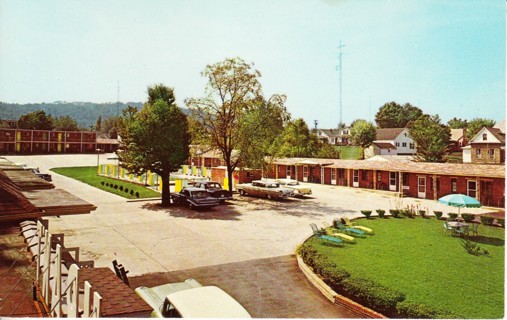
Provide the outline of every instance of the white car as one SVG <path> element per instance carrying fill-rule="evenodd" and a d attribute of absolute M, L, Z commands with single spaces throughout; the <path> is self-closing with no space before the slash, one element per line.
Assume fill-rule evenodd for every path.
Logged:
<path fill-rule="evenodd" d="M 177 283 L 170 283 L 150 288 L 142 286 L 135 289 L 136 293 L 154 309 L 151 315 L 152 317 L 181 318 L 251 318 L 251 316 L 242 305 L 221 289 L 215 286 L 204 286 L 194 279 L 188 279 L 183 282 Z"/>
<path fill-rule="evenodd" d="M 285 186 L 283 187 L 294 189 L 294 195 L 297 197 L 302 197 L 306 195 L 310 195 L 313 193 L 312 192 L 311 188 L 304 186 L 301 185 L 297 180 L 287 179 L 276 179 L 275 181 L 281 185 L 279 186 Z"/>

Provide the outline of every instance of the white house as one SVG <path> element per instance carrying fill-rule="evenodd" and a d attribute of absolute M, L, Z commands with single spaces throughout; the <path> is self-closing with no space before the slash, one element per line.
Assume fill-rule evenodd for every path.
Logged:
<path fill-rule="evenodd" d="M 326 142 L 330 144 L 335 145 L 345 146 L 349 144 L 350 130 L 349 126 L 344 128 L 334 129 L 318 129 L 316 133 L 319 140 Z"/>
<path fill-rule="evenodd" d="M 414 140 L 410 137 L 409 132 L 407 128 L 379 128 L 376 132 L 376 138 L 373 143 L 373 145 L 382 146 L 384 147 L 382 153 L 378 154 L 386 154 L 390 155 L 394 154 L 399 155 L 411 155 L 416 154 L 416 148 Z M 389 144 L 395 146 L 395 151 L 391 150 L 389 152 Z M 385 150 L 387 145 L 387 151 Z"/>

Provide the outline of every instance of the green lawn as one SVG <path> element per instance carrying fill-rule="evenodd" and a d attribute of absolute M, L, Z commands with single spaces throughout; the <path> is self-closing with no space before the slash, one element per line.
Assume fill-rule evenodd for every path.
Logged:
<path fill-rule="evenodd" d="M 144 198 L 161 197 L 160 193 L 145 187 L 141 185 L 97 175 L 97 169 L 96 165 L 91 167 L 73 167 L 53 168 L 51 171 L 74 179 L 111 193 L 116 194 L 129 199 L 134 199 L 138 198 L 136 195 L 137 191 L 139 194 L 139 198 Z M 124 191 L 128 188 L 128 192 Z M 114 188 L 116 184 L 117 188 Z M 131 193 L 132 189 L 134 193 Z"/>
<path fill-rule="evenodd" d="M 356 224 L 374 228 L 376 234 L 363 239 L 357 239 L 357 244 L 334 247 L 313 238 L 310 241 L 320 253 L 324 254 L 337 265 L 349 272 L 352 277 L 368 278 L 380 284 L 403 292 L 406 296 L 406 301 L 421 303 L 458 314 L 468 318 L 504 318 L 504 244 L 505 236 L 504 229 L 479 225 L 479 236 L 471 236 L 470 239 L 489 251 L 489 255 L 475 256 L 467 253 L 461 245 L 460 239 L 444 234 L 441 220 L 420 218 L 412 219 L 380 219 L 358 219 Z"/>
<path fill-rule="evenodd" d="M 354 160 L 363 158 L 362 157 L 362 148 L 353 146 L 337 146 L 339 147 L 335 147 L 340 151 L 340 158 L 343 159 L 349 159 Z"/>

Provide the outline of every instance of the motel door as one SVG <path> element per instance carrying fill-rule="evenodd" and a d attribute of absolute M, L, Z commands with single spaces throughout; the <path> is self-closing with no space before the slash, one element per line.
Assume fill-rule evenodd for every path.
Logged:
<path fill-rule="evenodd" d="M 303 182 L 308 182 L 308 167 L 309 166 L 305 165 L 303 167 Z"/>
<path fill-rule="evenodd" d="M 425 198 L 426 196 L 426 177 L 418 177 L 418 198 Z"/>
<path fill-rule="evenodd" d="M 353 187 L 359 187 L 359 170 L 353 170 Z"/>
<path fill-rule="evenodd" d="M 390 172 L 389 175 L 389 190 L 391 191 L 395 191 L 397 190 L 397 186 L 398 176 L 397 172 Z"/>

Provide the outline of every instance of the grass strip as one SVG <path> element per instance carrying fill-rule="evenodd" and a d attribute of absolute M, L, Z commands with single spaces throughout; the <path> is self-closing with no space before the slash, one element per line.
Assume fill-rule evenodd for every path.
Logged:
<path fill-rule="evenodd" d="M 125 181 L 97 175 L 97 168 L 95 165 L 90 167 L 63 167 L 50 169 L 54 172 L 74 179 L 82 182 L 99 189 L 121 196 L 128 199 L 151 198 L 161 197 L 160 193 L 141 185 Z"/>

